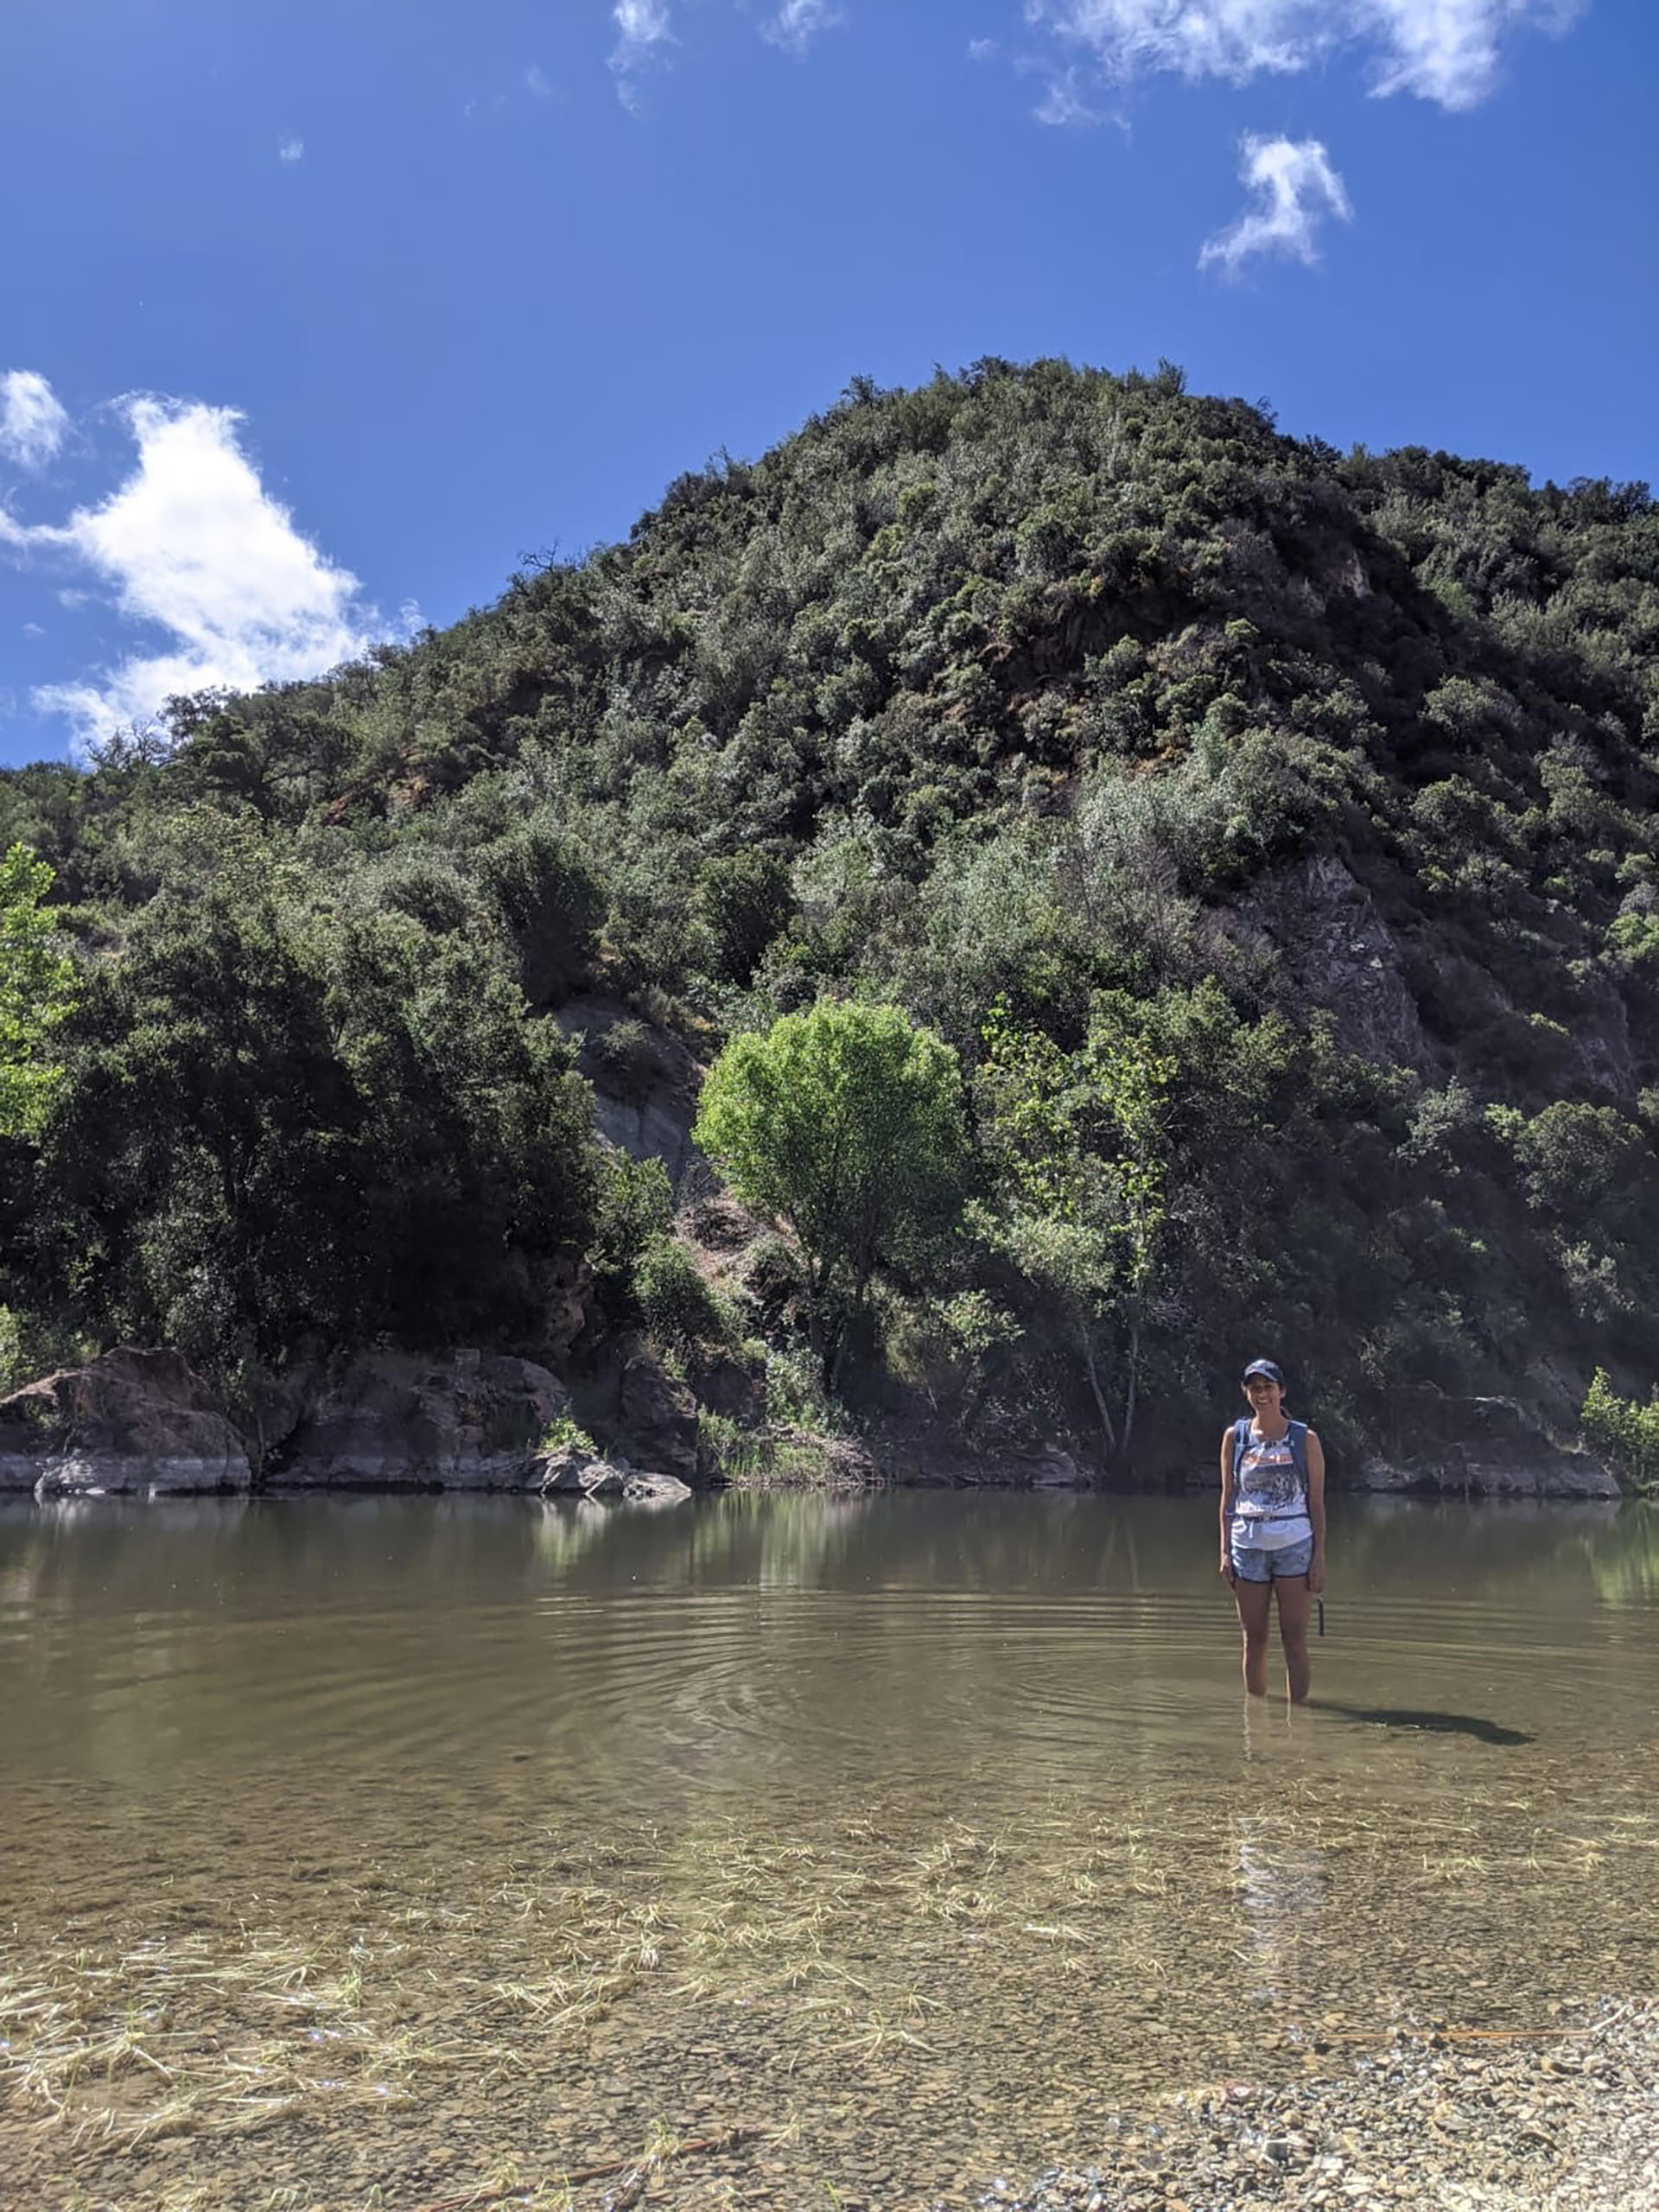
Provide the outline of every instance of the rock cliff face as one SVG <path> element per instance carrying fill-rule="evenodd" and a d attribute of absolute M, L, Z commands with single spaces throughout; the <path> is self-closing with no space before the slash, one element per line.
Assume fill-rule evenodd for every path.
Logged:
<path fill-rule="evenodd" d="M 391 1353 L 363 1357 L 310 1395 L 291 1433 L 266 1461 L 265 1480 L 282 1488 L 537 1490 L 542 1478 L 536 1456 L 548 1426 L 569 1413 L 569 1393 L 549 1371 L 518 1357 L 463 1350 L 430 1359 Z"/>
<path fill-rule="evenodd" d="M 595 1124 L 601 1138 L 634 1159 L 658 1158 L 663 1161 L 677 1195 L 685 1195 L 687 1181 L 713 1180 L 691 1141 L 702 1071 L 687 1047 L 667 1030 L 636 1023 L 620 1001 L 591 995 L 569 1000 L 554 1016 L 566 1033 L 583 1037 L 578 1067 L 594 1087 Z M 638 1038 L 638 1051 L 627 1056 L 616 1051 L 613 1039 L 625 1026 Z"/>
<path fill-rule="evenodd" d="M 1435 1057 L 1404 972 L 1400 947 L 1368 890 L 1336 855 L 1319 855 L 1260 880 L 1226 916 L 1229 933 L 1245 944 L 1270 950 L 1298 1002 L 1333 1013 L 1342 1045 L 1372 1059 L 1422 1068 L 1432 1065 Z"/>
<path fill-rule="evenodd" d="M 55 1372 L 0 1401 L 0 1491 L 32 1491 L 41 1497 L 109 1494 L 160 1496 L 206 1491 L 246 1491 L 252 1475 L 244 1445 L 211 1391 L 177 1352 L 117 1348 L 80 1369 Z"/>

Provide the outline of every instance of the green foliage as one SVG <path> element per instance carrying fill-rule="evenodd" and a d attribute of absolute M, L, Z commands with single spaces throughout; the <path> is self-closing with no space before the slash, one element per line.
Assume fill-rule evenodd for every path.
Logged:
<path fill-rule="evenodd" d="M 1633 1488 L 1659 1495 L 1659 1401 L 1639 1404 L 1615 1395 L 1607 1371 L 1599 1367 L 1594 1372 L 1580 1414 L 1581 1421 L 1587 1441 L 1605 1454 L 1621 1479 Z"/>
<path fill-rule="evenodd" d="M 750 849 L 711 859 L 699 873 L 692 909 L 707 938 L 709 972 L 721 982 L 747 987 L 771 943 L 779 935 L 795 908 L 791 871 L 776 855 Z"/>
<path fill-rule="evenodd" d="M 78 993 L 75 965 L 60 944 L 55 917 L 42 905 L 54 882 L 54 870 L 17 842 L 0 859 L 0 1138 L 37 1135 L 63 1073 L 60 1065 L 46 1057 L 49 1039 L 71 1012 Z"/>
<path fill-rule="evenodd" d="M 665 1072 L 667 1063 L 660 1045 L 643 1022 L 628 1016 L 615 1022 L 593 1039 L 590 1050 L 601 1087 L 630 1104 L 642 1104 Z"/>
<path fill-rule="evenodd" d="M 982 1140 L 997 1176 L 996 1202 L 975 1214 L 978 1234 L 1058 1304 L 1081 1351 L 1109 1455 L 1128 1444 L 1135 1417 L 1140 1338 L 1166 1218 L 1166 1192 L 1170 1169 L 1165 1131 L 1167 1093 L 1177 1070 L 1173 1059 L 1157 1052 L 1122 1003 L 1098 999 L 1083 1045 L 1068 1054 L 1045 1034 L 1013 1027 L 1001 1004 L 994 1007 L 983 1029 L 985 1056 L 979 1079 Z M 1124 1400 L 1121 1427 L 1109 1409 L 1101 1376 L 1102 1335 L 1122 1335 Z"/>
<path fill-rule="evenodd" d="M 1283 437 L 1262 410 L 1153 376 L 988 360 L 907 393 L 861 383 L 768 454 L 683 477 L 623 544 L 516 576 L 496 606 L 317 682 L 180 702 L 169 735 L 120 738 L 92 768 L 0 772 L 0 833 L 22 943 L 54 946 L 39 865 L 75 935 L 79 1003 L 0 988 L 0 1298 L 38 1334 L 169 1337 L 228 1374 L 308 1341 L 541 1343 L 547 1296 L 589 1268 L 594 1332 L 640 1325 L 639 1262 L 670 1230 L 666 1185 L 603 1156 L 550 1009 L 594 987 L 649 1018 L 587 1046 L 606 1090 L 639 1099 L 658 1083 L 662 1030 L 721 1069 L 708 1104 L 795 1242 L 750 1257 L 744 1294 L 772 1355 L 823 1371 L 864 1304 L 907 1374 L 1126 1423 L 1133 1390 L 1185 1406 L 1264 1339 L 1293 1348 L 1299 1378 L 1353 1433 L 1402 1382 L 1535 1395 L 1559 1371 L 1641 1372 L 1659 1315 L 1659 517 L 1641 486 L 1532 485 L 1517 467 L 1411 448 L 1376 456 Z M 733 1109 L 746 1054 L 824 999 L 886 1006 L 942 1075 L 931 1107 L 887 1070 L 804 1062 L 805 1094 Z M 851 1089 L 903 1106 L 875 1135 L 821 1110 Z M 950 1235 L 964 1191 L 982 1202 L 974 1238 Z"/>
<path fill-rule="evenodd" d="M 970 1395 L 980 1388 L 995 1355 L 1019 1341 L 1023 1332 L 1020 1322 L 1010 1308 L 982 1288 L 976 1287 L 946 1294 L 936 1294 L 893 1299 L 883 1318 L 883 1344 L 888 1363 L 897 1376 L 924 1389 L 937 1405 L 941 1392 L 953 1388 Z"/>
<path fill-rule="evenodd" d="M 598 1457 L 598 1448 L 590 1434 L 576 1422 L 572 1415 L 566 1414 L 559 1416 L 545 1427 L 539 1440 L 538 1449 L 544 1454 L 573 1450 Z"/>
<path fill-rule="evenodd" d="M 229 882 L 200 896 L 156 899 L 136 922 L 122 957 L 95 970 L 67 1041 L 64 1093 L 43 1141 L 42 1173 L 60 1280 L 115 1334 L 175 1344 L 213 1365 L 251 1353 L 272 1357 L 308 1333 L 355 1344 L 383 1336 L 416 1345 L 534 1335 L 539 1267 L 589 1240 L 597 1195 L 588 1099 L 556 1033 L 523 1026 L 517 988 L 495 947 L 465 938 L 432 938 L 404 916 L 365 913 L 322 929 L 305 910 Z"/>
<path fill-rule="evenodd" d="M 876 1270 L 913 1266 L 957 1214 L 968 1169 L 959 1071 L 952 1050 L 893 1006 L 822 1000 L 809 1011 L 781 1017 L 765 1035 L 740 1035 L 727 1046 L 709 1074 L 693 1137 L 721 1168 L 747 1205 L 789 1225 L 805 1255 L 826 1378 L 832 1377 L 847 1321 L 861 1306 Z"/>
<path fill-rule="evenodd" d="M 587 978 L 594 959 L 603 904 L 598 885 L 586 863 L 551 827 L 534 821 L 489 849 L 483 860 L 482 876 L 517 950 L 525 995 L 536 1005 L 559 1006 Z"/>
<path fill-rule="evenodd" d="M 645 1326 L 656 1342 L 671 1350 L 682 1352 L 702 1347 L 715 1347 L 729 1342 L 734 1333 L 731 1318 L 698 1269 L 689 1248 L 670 1234 L 654 1236 L 643 1249 L 634 1270 L 634 1292 Z"/>
<path fill-rule="evenodd" d="M 632 1326 L 642 1320 L 636 1286 L 636 1273 L 642 1256 L 650 1246 L 667 1237 L 672 1222 L 673 1199 L 666 1168 L 658 1158 L 637 1160 L 620 1152 L 608 1152 L 601 1160 L 595 1219 L 588 1254 L 593 1278 L 593 1311 L 601 1329 Z"/>

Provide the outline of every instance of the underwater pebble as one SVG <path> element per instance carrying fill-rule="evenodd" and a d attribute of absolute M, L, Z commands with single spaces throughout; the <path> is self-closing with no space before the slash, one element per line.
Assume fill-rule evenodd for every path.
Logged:
<path fill-rule="evenodd" d="M 1241 2205 L 1328 2208 L 1334 2212 L 1512 2212 L 1659 2211 L 1659 2005 L 1604 2006 L 1585 2037 L 1550 2049 L 1522 2037 L 1466 2044 L 1447 2031 L 1397 2031 L 1381 2062 L 1361 2057 L 1343 2072 L 1273 2089 L 1235 2082 L 1166 2101 L 1157 2120 L 1114 2113 L 1096 2123 L 1101 2140 L 1119 2145 L 1109 2164 L 1046 2170 L 1019 2194 L 1003 2178 L 976 2200 L 987 2212 L 1238 2212 Z"/>

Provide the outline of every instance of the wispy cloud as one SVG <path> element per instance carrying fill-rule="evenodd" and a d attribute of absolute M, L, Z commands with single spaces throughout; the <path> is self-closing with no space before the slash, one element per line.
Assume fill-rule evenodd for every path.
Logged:
<path fill-rule="evenodd" d="M 304 142 L 297 137 L 290 137 L 282 141 L 278 147 L 278 158 L 281 162 L 287 165 L 296 164 L 303 159 L 305 152 Z"/>
<path fill-rule="evenodd" d="M 34 371 L 15 370 L 0 378 L 0 453 L 30 471 L 46 467 L 60 451 L 69 429 L 69 418 L 44 376 Z"/>
<path fill-rule="evenodd" d="M 660 49 L 673 41 L 672 25 L 667 0 L 616 0 L 611 13 L 618 30 L 618 41 L 610 55 L 610 67 L 617 79 L 618 96 L 631 111 L 639 109 L 640 97 L 639 81 L 641 72 L 660 58 Z"/>
<path fill-rule="evenodd" d="M 1318 259 L 1317 234 L 1327 216 L 1351 221 L 1353 212 L 1343 183 L 1320 142 L 1249 135 L 1243 140 L 1240 177 L 1255 195 L 1255 203 L 1225 230 L 1206 242 L 1198 256 L 1200 268 L 1217 267 L 1233 276 L 1254 256 L 1284 255 L 1310 264 Z"/>
<path fill-rule="evenodd" d="M 762 36 L 798 57 L 804 57 L 813 39 L 822 31 L 837 25 L 843 18 L 834 0 L 784 0 L 775 13 L 761 24 Z"/>
<path fill-rule="evenodd" d="M 1050 127 L 1073 127 L 1091 125 L 1099 119 L 1079 87 L 1078 73 L 1072 67 L 1049 78 L 1043 99 L 1034 111 L 1037 120 Z"/>
<path fill-rule="evenodd" d="M 353 576 L 328 561 L 265 489 L 241 442 L 243 418 L 232 410 L 146 396 L 124 402 L 123 411 L 138 450 L 133 472 L 101 505 L 76 510 L 64 524 L 23 525 L 0 509 L 0 543 L 24 558 L 64 560 L 100 582 L 124 620 L 161 634 L 159 643 L 79 680 L 41 687 L 33 695 L 37 709 L 66 716 L 82 745 L 104 739 L 131 723 L 149 721 L 171 696 L 219 686 L 241 689 L 316 675 L 365 650 L 378 626 Z"/>
<path fill-rule="evenodd" d="M 1171 71 L 1192 79 L 1212 76 L 1243 83 L 1259 74 L 1297 73 L 1310 68 L 1341 48 L 1352 48 L 1370 54 L 1376 92 L 1407 92 L 1452 110 L 1471 108 L 1490 94 L 1498 76 L 1504 39 L 1522 29 L 1562 32 L 1586 7 L 1589 0 L 1026 0 L 1026 17 L 1069 46 L 1083 48 L 1110 77 L 1121 79 L 1145 71 Z"/>

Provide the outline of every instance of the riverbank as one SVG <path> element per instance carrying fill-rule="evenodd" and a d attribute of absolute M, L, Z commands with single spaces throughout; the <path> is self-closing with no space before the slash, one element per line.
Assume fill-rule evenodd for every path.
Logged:
<path fill-rule="evenodd" d="M 1647 2212 L 1659 2204 L 1659 2005 L 1646 1999 L 1605 2004 L 1583 2023 L 1541 2033 L 1426 2027 L 1357 2043 L 1348 2057 L 1339 2039 L 1312 2047 L 1308 2080 L 1262 2088 L 1243 2077 L 1187 2092 L 1140 2114 L 1114 2114 L 1101 2129 L 1105 2146 L 1097 2164 L 1048 2171 L 1022 2190 L 995 2181 L 980 2201 L 997 2212 L 1236 2212 L 1236 2207 L 1389 2208 L 1389 2212 Z"/>
<path fill-rule="evenodd" d="M 982 1415 L 971 1432 L 938 1405 L 901 1414 L 868 1408 L 851 1433 L 831 1434 L 755 1411 L 747 1424 L 720 1407 L 721 1377 L 701 1376 L 702 1395 L 646 1344 L 632 1344 L 598 1376 L 573 1385 L 531 1360 L 471 1349 L 423 1355 L 386 1351 L 334 1363 L 321 1357 L 226 1400 L 177 1351 L 121 1346 L 0 1398 L 0 1490 L 47 1499 L 325 1491 L 498 1491 L 575 1496 L 650 1486 L 652 1503 L 696 1489 L 855 1490 L 874 1487 L 1166 1490 L 1214 1485 L 1213 1432 L 1193 1421 L 1132 1467 L 1105 1465 L 1077 1437 L 1054 1433 L 1032 1409 Z M 1438 1497 L 1618 1500 L 1621 1485 L 1592 1452 L 1548 1438 L 1514 1402 L 1416 1391 L 1370 1452 L 1332 1453 L 1332 1490 Z"/>

